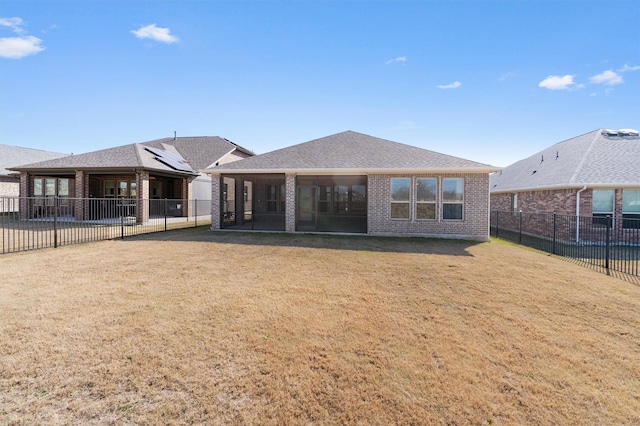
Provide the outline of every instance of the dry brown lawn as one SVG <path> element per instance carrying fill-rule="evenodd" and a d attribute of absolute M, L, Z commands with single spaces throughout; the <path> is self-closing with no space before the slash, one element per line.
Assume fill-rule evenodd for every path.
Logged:
<path fill-rule="evenodd" d="M 200 228 L 0 256 L 0 424 L 423 424 L 640 425 L 640 287 L 548 255 L 503 242 L 477 243 L 415 239 L 210 232 Z"/>

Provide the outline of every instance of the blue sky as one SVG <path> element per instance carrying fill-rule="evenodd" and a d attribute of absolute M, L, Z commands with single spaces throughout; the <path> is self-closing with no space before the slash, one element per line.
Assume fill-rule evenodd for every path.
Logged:
<path fill-rule="evenodd" d="M 505 166 L 555 143 L 600 128 L 640 128 L 640 0 L 498 1 L 195 1 L 56 1 L 4 0 L 0 6 L 0 143 L 68 153 L 78 153 L 170 136 L 220 135 L 259 154 L 343 131 L 351 130 L 493 165 Z"/>

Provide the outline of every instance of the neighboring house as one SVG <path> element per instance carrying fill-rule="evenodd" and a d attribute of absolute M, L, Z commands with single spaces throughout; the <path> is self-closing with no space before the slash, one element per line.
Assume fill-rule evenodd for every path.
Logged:
<path fill-rule="evenodd" d="M 295 232 L 336 232 L 390 235 L 416 235 L 433 237 L 460 238 L 486 241 L 489 237 L 489 174 L 499 169 L 491 166 L 350 131 L 341 133 L 204 170 L 212 176 L 212 229 L 233 228 Z"/>
<path fill-rule="evenodd" d="M 166 213 L 167 205 L 153 200 L 172 200 L 169 214 L 176 216 L 190 216 L 187 200 L 209 200 L 211 188 L 210 177 L 198 170 L 252 156 L 251 152 L 221 137 L 174 137 L 127 145 L 10 168 L 20 173 L 20 196 L 34 197 L 35 204 L 20 210 L 25 218 L 36 217 L 43 214 L 43 207 L 50 208 L 54 196 L 64 208 L 64 214 L 72 216 L 77 220 L 102 219 L 117 212 L 109 207 L 118 199 L 127 200 L 127 216 L 135 216 L 137 222 L 146 222 L 150 216 Z M 87 199 L 100 199 L 100 202 L 88 202 Z"/>
<path fill-rule="evenodd" d="M 558 143 L 536 154 L 515 163 L 492 175 L 490 179 L 491 195 L 491 210 L 530 213 L 556 212 L 561 215 L 592 216 L 594 223 L 602 222 L 606 216 L 612 216 L 614 225 L 623 229 L 639 227 L 640 221 L 624 219 L 640 219 L 640 139 L 638 131 L 630 129 L 617 130 L 599 129 L 583 135 Z"/>
<path fill-rule="evenodd" d="M 5 212 L 13 212 L 18 210 L 18 203 L 14 198 L 19 196 L 20 178 L 18 173 L 7 170 L 12 167 L 34 162 L 47 160 L 66 156 L 67 154 L 6 145 L 0 144 L 0 213 Z"/>

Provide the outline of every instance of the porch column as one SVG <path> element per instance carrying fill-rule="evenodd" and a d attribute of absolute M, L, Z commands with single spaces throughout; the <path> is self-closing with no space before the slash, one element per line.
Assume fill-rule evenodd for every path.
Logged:
<path fill-rule="evenodd" d="M 295 232 L 295 223 L 296 201 L 296 178 L 295 174 L 286 174 L 285 177 L 286 190 L 285 219 L 285 232 Z"/>
<path fill-rule="evenodd" d="M 84 171 L 80 170 L 75 170 L 75 191 L 74 212 L 74 216 L 75 220 L 81 221 L 85 219 L 84 215 L 85 209 L 85 176 Z"/>
<path fill-rule="evenodd" d="M 193 180 L 196 178 L 194 177 L 183 178 L 182 189 L 182 199 L 183 197 L 182 206 L 182 217 L 191 217 L 191 203 L 195 201 L 192 200 L 193 190 Z"/>
<path fill-rule="evenodd" d="M 212 187 L 211 196 L 211 230 L 221 230 L 221 179 L 222 179 L 220 174 L 211 174 L 211 189 Z"/>
<path fill-rule="evenodd" d="M 19 203 L 19 210 L 21 219 L 29 219 L 29 203 L 27 197 L 31 196 L 30 195 L 30 175 L 26 172 L 20 172 Z"/>
<path fill-rule="evenodd" d="M 146 223 L 149 219 L 149 205 L 150 195 L 149 172 L 145 170 L 136 172 L 137 203 L 136 216 L 136 221 L 139 223 Z"/>

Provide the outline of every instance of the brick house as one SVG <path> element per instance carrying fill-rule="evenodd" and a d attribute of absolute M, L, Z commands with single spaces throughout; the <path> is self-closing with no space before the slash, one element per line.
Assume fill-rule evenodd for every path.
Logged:
<path fill-rule="evenodd" d="M 630 129 L 617 130 L 599 129 L 553 145 L 490 176 L 491 210 L 530 213 L 553 213 L 583 217 L 593 217 L 592 223 L 597 223 L 607 216 L 612 217 L 614 227 L 624 229 L 638 228 L 640 216 L 640 139 L 638 131 Z"/>
<path fill-rule="evenodd" d="M 198 171 L 216 164 L 235 161 L 254 154 L 222 137 L 174 137 L 120 146 L 11 168 L 20 174 L 20 193 L 24 204 L 20 209 L 23 218 L 36 217 L 51 208 L 53 198 L 58 197 L 61 210 L 58 214 L 66 214 L 78 220 L 102 219 L 115 214 L 115 210 L 111 207 L 118 200 L 126 200 L 127 216 L 135 217 L 137 223 L 146 222 L 149 218 L 167 211 L 167 206 L 161 200 L 171 200 L 168 213 L 173 216 L 190 216 L 187 200 L 209 200 L 211 184 L 210 177 Z"/>
<path fill-rule="evenodd" d="M 47 160 L 67 156 L 68 154 L 47 151 L 0 144 L 0 213 L 18 211 L 18 206 L 17 197 L 19 197 L 20 177 L 18 173 L 10 171 L 9 168 L 24 164 Z"/>
<path fill-rule="evenodd" d="M 212 177 L 212 229 L 245 229 L 293 232 L 336 232 L 387 235 L 413 235 L 486 241 L 489 237 L 489 174 L 498 170 L 492 166 L 350 131 L 341 133 L 237 161 L 205 169 Z"/>

